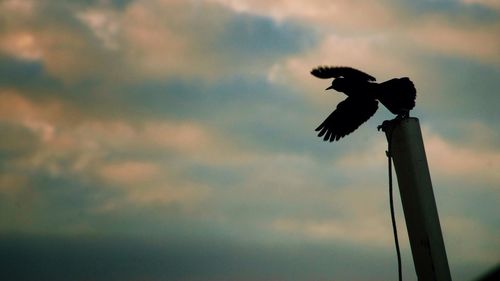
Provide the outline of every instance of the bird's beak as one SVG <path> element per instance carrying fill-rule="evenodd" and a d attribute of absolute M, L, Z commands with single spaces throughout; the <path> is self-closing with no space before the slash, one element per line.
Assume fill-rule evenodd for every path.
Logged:
<path fill-rule="evenodd" d="M 328 90 L 333 89 L 333 86 L 331 86 L 327 88 L 324 90 Z"/>

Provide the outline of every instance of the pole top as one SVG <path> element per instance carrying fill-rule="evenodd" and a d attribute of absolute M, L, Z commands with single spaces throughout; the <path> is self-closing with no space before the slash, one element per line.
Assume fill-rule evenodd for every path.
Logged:
<path fill-rule="evenodd" d="M 397 118 L 383 121 L 383 123 L 376 128 L 380 131 L 381 129 L 386 135 L 388 134 L 392 134 L 392 133 L 396 128 L 400 126 L 404 126 L 410 123 L 419 123 L 419 119 L 415 117 L 408 117 L 404 118 Z"/>

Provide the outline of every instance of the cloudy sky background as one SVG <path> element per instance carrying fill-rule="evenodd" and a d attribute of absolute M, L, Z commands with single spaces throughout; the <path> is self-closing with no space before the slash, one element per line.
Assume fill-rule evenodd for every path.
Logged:
<path fill-rule="evenodd" d="M 0 9 L 0 255 L 2 280 L 202 280 L 396 280 L 397 267 L 388 206 L 385 136 L 375 127 L 393 116 L 384 108 L 353 134 L 337 143 L 322 143 L 313 130 L 344 96 L 324 91 L 329 82 L 312 77 L 308 72 L 317 65 L 348 65 L 364 70 L 381 81 L 407 75 L 417 84 L 417 106 L 412 114 L 420 119 L 453 280 L 472 280 L 500 262 L 500 94 L 500 3 L 494 0 L 377 1 L 289 0 L 87 0 L 83 1 L 1 0 Z M 405 280 L 416 280 L 398 193 L 396 194 L 398 225 L 402 245 Z"/>

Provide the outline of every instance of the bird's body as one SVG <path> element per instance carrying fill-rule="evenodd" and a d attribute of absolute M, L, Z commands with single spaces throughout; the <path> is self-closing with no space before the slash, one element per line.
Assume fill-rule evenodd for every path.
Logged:
<path fill-rule="evenodd" d="M 316 130 L 325 141 L 330 141 L 338 140 L 357 129 L 360 125 L 369 119 L 378 110 L 378 100 L 390 111 L 399 117 L 403 117 L 408 116 L 409 112 L 415 105 L 416 91 L 414 85 L 407 77 L 401 78 L 396 78 L 380 83 L 374 82 L 375 78 L 361 71 L 348 67 L 319 67 L 312 70 L 311 74 L 321 79 L 334 78 L 332 85 L 326 89 L 333 89 L 342 92 L 348 96 L 345 100 L 339 103 L 336 108 Z"/>

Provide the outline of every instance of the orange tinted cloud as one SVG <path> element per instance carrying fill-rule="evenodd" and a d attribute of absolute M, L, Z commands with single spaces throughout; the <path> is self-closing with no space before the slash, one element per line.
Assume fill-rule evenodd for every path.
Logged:
<path fill-rule="evenodd" d="M 494 183 L 500 184 L 500 151 L 492 149 L 485 150 L 466 146 L 461 146 L 447 142 L 437 134 L 431 134 L 427 136 L 425 145 L 430 168 L 436 172 L 443 176 L 458 178 L 471 179 L 478 181 Z"/>

